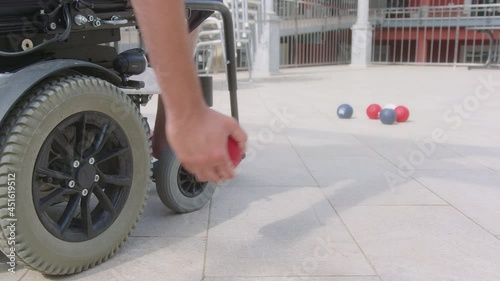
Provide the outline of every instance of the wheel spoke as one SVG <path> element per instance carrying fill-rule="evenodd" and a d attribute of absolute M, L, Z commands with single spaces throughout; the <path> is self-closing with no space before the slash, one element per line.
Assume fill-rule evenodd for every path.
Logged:
<path fill-rule="evenodd" d="M 94 157 L 96 158 L 96 163 L 99 164 L 113 158 L 118 156 L 129 151 L 131 147 L 127 146 L 122 148 L 116 149 L 108 153 L 99 155 L 99 156 Z"/>
<path fill-rule="evenodd" d="M 203 183 L 198 182 L 195 178 L 195 176 L 186 170 L 181 166 L 178 171 L 177 177 L 177 182 L 179 190 L 186 196 L 189 197 L 195 197 L 199 195 L 203 190 Z"/>
<path fill-rule="evenodd" d="M 45 211 L 45 210 L 64 196 L 70 194 L 75 193 L 75 191 L 69 189 L 59 188 L 46 195 L 44 198 L 40 199 L 40 204 L 39 209 L 40 207 L 41 211 Z"/>
<path fill-rule="evenodd" d="M 183 179 L 181 180 L 180 180 L 179 184 L 182 186 L 184 186 L 185 183 L 189 183 L 191 181 L 187 179 Z"/>
<path fill-rule="evenodd" d="M 96 154 L 100 152 L 103 148 L 109 137 L 113 131 L 114 131 L 115 127 L 113 124 L 107 123 L 109 124 L 105 124 L 100 132 L 97 137 L 96 143 L 94 145 L 94 150 L 92 154 Z"/>
<path fill-rule="evenodd" d="M 83 114 L 81 119 L 75 126 L 75 134 L 74 151 L 81 157 L 83 157 L 85 141 L 86 131 L 86 114 Z"/>
<path fill-rule="evenodd" d="M 108 183 L 117 186 L 130 186 L 131 182 L 131 180 L 128 176 L 122 175 L 108 175 L 101 173 L 100 172 L 100 177 L 102 182 Z"/>
<path fill-rule="evenodd" d="M 134 148 L 129 141 L 131 131 L 122 129 L 120 124 L 111 116 L 94 110 L 77 112 L 69 116 L 60 116 L 63 120 L 57 125 L 50 128 L 49 133 L 38 152 L 31 176 L 31 193 L 38 218 L 43 225 L 53 236 L 70 243 L 89 241 L 110 228 L 126 206 L 132 184 L 135 183 L 132 154 Z M 94 177 L 96 173 L 100 177 Z"/>
<path fill-rule="evenodd" d="M 94 230 L 93 228 L 91 215 L 90 200 L 91 196 L 90 195 L 83 198 L 82 198 L 80 207 L 81 211 L 81 219 L 83 226 L 84 229 L 88 237 L 92 237 L 93 235 Z"/>
<path fill-rule="evenodd" d="M 197 193 L 201 190 L 200 184 L 199 186 L 199 183 L 195 183 L 194 191 L 195 195 Z"/>
<path fill-rule="evenodd" d="M 78 208 L 79 203 L 81 198 L 81 194 L 76 194 L 72 196 L 68 202 L 65 210 L 61 216 L 58 222 L 59 228 L 60 233 L 63 234 L 67 229 L 74 217 Z"/>
<path fill-rule="evenodd" d="M 195 190 L 195 183 L 192 181 L 191 181 L 189 186 L 188 191 L 189 192 L 193 194 L 194 194 Z"/>
<path fill-rule="evenodd" d="M 183 168 L 181 167 L 180 173 L 179 174 L 184 177 L 189 178 L 190 174 Z"/>
<path fill-rule="evenodd" d="M 71 160 L 74 156 L 74 152 L 73 148 L 70 144 L 67 139 L 64 135 L 60 130 L 59 128 L 55 128 L 52 133 L 53 139 L 55 144 L 56 143 L 62 150 L 63 148 L 63 155 L 66 155 Z"/>
<path fill-rule="evenodd" d="M 47 168 L 38 167 L 36 170 L 36 172 L 46 177 L 50 177 L 62 180 L 72 180 L 72 177 L 69 175 L 62 172 L 57 171 Z"/>
<path fill-rule="evenodd" d="M 93 192 L 99 201 L 99 206 L 100 204 L 103 208 L 111 213 L 113 217 L 117 217 L 117 213 L 112 203 L 108 197 L 104 192 L 99 186 L 95 186 L 93 190 Z"/>

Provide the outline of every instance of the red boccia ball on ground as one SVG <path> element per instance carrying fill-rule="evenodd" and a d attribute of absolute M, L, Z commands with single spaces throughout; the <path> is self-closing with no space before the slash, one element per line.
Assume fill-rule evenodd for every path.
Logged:
<path fill-rule="evenodd" d="M 382 108 L 380 105 L 376 104 L 371 104 L 367 109 L 366 111 L 367 115 L 370 119 L 379 119 L 379 115 L 382 109 Z"/>
<path fill-rule="evenodd" d="M 407 107 L 403 106 L 398 106 L 395 108 L 396 116 L 396 121 L 399 122 L 406 122 L 409 118 L 410 113 Z"/>

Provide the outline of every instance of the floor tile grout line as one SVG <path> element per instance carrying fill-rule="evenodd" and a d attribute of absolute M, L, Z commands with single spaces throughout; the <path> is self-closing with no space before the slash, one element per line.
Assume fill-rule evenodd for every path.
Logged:
<path fill-rule="evenodd" d="M 206 275 L 206 266 L 207 262 L 208 244 L 209 235 L 210 223 L 212 206 L 213 199 L 211 199 L 209 204 L 208 217 L 207 222 L 206 237 L 205 244 L 203 261 L 202 276 L 202 281 L 205 279 Z"/>
<path fill-rule="evenodd" d="M 202 237 L 204 236 L 196 235 L 167 235 L 163 236 L 159 235 L 139 235 L 137 236 L 130 236 L 130 238 L 189 238 L 198 237 Z"/>
<path fill-rule="evenodd" d="M 320 186 L 319 183 L 310 170 L 307 166 L 303 159 L 296 149 L 294 145 L 291 142 L 288 136 L 285 137 L 299 158 L 302 164 L 316 183 L 317 187 L 332 209 L 338 217 L 342 224 L 345 228 L 347 231 L 349 235 L 363 255 L 364 257 L 367 261 L 372 269 L 376 274 L 379 280 L 383 281 L 383 280 L 373 264 L 364 251 L 361 246 L 355 238 L 351 231 L 348 227 L 345 222 L 342 218 L 337 210 L 333 205 L 326 195 L 323 190 Z"/>
<path fill-rule="evenodd" d="M 481 225 L 475 221 L 470 217 L 453 205 L 447 200 L 440 196 L 439 195 L 413 176 L 401 170 L 397 166 L 397 165 L 374 149 L 374 148 L 363 142 L 357 137 L 353 134 L 350 134 L 354 137 L 371 149 L 381 156 L 383 158 L 394 166 L 399 170 L 403 172 L 408 175 L 408 177 L 412 179 L 419 184 L 424 188 L 433 194 L 451 207 L 471 221 L 482 229 L 484 230 L 491 235 L 495 236 L 494 234 Z M 449 150 L 449 148 L 443 147 L 445 149 Z"/>
<path fill-rule="evenodd" d="M 440 196 L 435 192 L 429 188 L 417 179 L 411 175 L 410 176 L 410 177 L 432 193 L 433 194 L 442 200 L 446 203 L 452 208 L 461 214 L 473 223 L 494 237 L 498 237 L 497 236 L 480 224 L 474 220 L 469 216 L 446 200 Z"/>
<path fill-rule="evenodd" d="M 347 133 L 356 139 L 362 144 L 367 147 L 383 159 L 400 171 L 411 177 L 412 176 L 399 168 L 396 163 L 379 152 L 373 147 L 356 136 L 355 134 L 349 132 Z M 458 169 L 431 169 L 415 168 L 415 171 L 435 171 L 456 170 L 471 170 L 482 169 L 490 171 L 497 172 L 499 172 L 478 162 L 473 160 L 467 159 L 469 160 L 477 164 L 478 164 L 479 167 L 466 167 Z M 441 146 L 441 148 L 452 152 L 464 158 L 466 158 L 466 157 L 444 146 Z"/>
<path fill-rule="evenodd" d="M 263 276 L 251 275 L 245 275 L 239 276 L 241 275 L 229 276 L 217 276 L 219 275 L 212 276 L 208 276 L 205 278 L 284 278 L 302 278 L 306 277 L 319 278 L 327 278 L 346 277 L 350 278 L 355 277 L 379 277 L 376 275 L 371 274 L 373 275 L 362 274 L 358 275 L 352 274 L 333 274 L 329 275 L 289 275 L 285 276 L 277 275 L 267 275 Z"/>
<path fill-rule="evenodd" d="M 382 158 L 382 159 L 386 160 L 389 164 L 393 166 L 397 169 L 400 170 L 398 166 L 392 161 L 388 158 L 386 157 L 378 151 L 373 147 L 369 145 L 370 144 L 364 142 L 358 137 L 354 134 L 349 132 L 350 135 L 361 143 L 367 147 Z M 403 172 L 406 174 L 405 172 L 401 170 Z"/>
<path fill-rule="evenodd" d="M 365 256 L 370 264 L 377 274 L 382 281 L 382 279 L 376 270 L 373 265 L 364 252 L 361 247 L 355 239 L 350 230 L 347 226 L 343 220 L 335 207 L 330 201 L 319 185 L 316 179 L 312 174 L 305 164 L 302 158 L 289 139 L 287 134 L 286 137 L 293 148 L 317 184 L 323 194 L 348 231 L 352 238 L 358 246 Z M 491 232 L 468 216 L 443 198 L 430 189 L 428 187 L 411 175 L 407 175 L 414 180 L 437 197 L 448 205 L 436 205 L 439 206 L 450 206 L 468 219 L 491 235 L 492 235 L 498 239 L 500 239 L 500 236 L 496 236 Z M 348 133 L 355 138 L 378 155 L 385 160 L 391 165 L 398 169 L 399 169 L 395 163 L 380 153 L 371 146 L 364 142 L 355 135 L 351 133 Z M 393 205 L 398 207 L 399 205 Z M 425 206 L 430 206 L 428 205 L 422 205 Z M 400 205 L 401 207 L 405 205 Z"/>
<path fill-rule="evenodd" d="M 447 204 L 391 204 L 379 205 L 381 204 L 373 205 L 351 205 L 335 204 L 336 207 L 448 207 L 451 205 Z"/>
<path fill-rule="evenodd" d="M 467 155 L 464 155 L 461 153 L 445 146 L 445 148 L 452 152 L 457 154 L 457 155 L 462 157 L 468 160 L 469 161 L 471 161 L 480 166 L 492 172 L 500 173 L 498 171 L 491 167 L 489 167 L 473 159 L 471 159 L 467 158 Z"/>
<path fill-rule="evenodd" d="M 379 273 L 376 269 L 372 262 L 359 243 L 354 236 L 342 217 L 340 215 L 338 211 L 333 205 L 321 188 L 320 187 L 321 192 L 340 220 L 348 232 L 350 236 L 353 240 L 354 242 L 360 250 L 376 274 L 379 280 L 383 281 L 383 280 Z"/>
<path fill-rule="evenodd" d="M 17 280 L 22 281 L 23 277 L 24 279 L 28 273 L 31 269 L 28 268 L 24 274 Z"/>

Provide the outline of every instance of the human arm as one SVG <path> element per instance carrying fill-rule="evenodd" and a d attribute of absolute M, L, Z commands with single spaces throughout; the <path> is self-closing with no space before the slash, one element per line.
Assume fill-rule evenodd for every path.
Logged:
<path fill-rule="evenodd" d="M 166 131 L 169 144 L 185 167 L 197 176 L 199 180 L 203 181 L 207 180 L 215 182 L 234 177 L 234 170 L 227 149 L 227 142 L 229 135 L 238 142 L 240 149 L 244 151 L 247 139 L 246 135 L 234 119 L 221 114 L 208 108 L 204 101 L 199 82 L 192 58 L 192 51 L 188 41 L 188 31 L 185 19 L 185 8 L 183 0 L 133 0 L 134 7 L 141 31 L 146 44 L 151 62 L 155 69 L 160 86 L 162 90 L 161 100 L 166 110 Z"/>

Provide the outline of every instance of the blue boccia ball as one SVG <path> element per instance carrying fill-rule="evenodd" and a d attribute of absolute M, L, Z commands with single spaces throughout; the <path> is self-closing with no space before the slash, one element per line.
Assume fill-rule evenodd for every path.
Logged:
<path fill-rule="evenodd" d="M 395 110 L 390 108 L 384 108 L 380 113 L 379 118 L 383 124 L 390 125 L 394 124 L 396 120 L 396 115 L 397 117 Z"/>
<path fill-rule="evenodd" d="M 337 112 L 338 117 L 342 119 L 348 119 L 352 117 L 353 113 L 353 109 L 350 105 L 346 104 L 343 104 L 338 107 Z"/>

